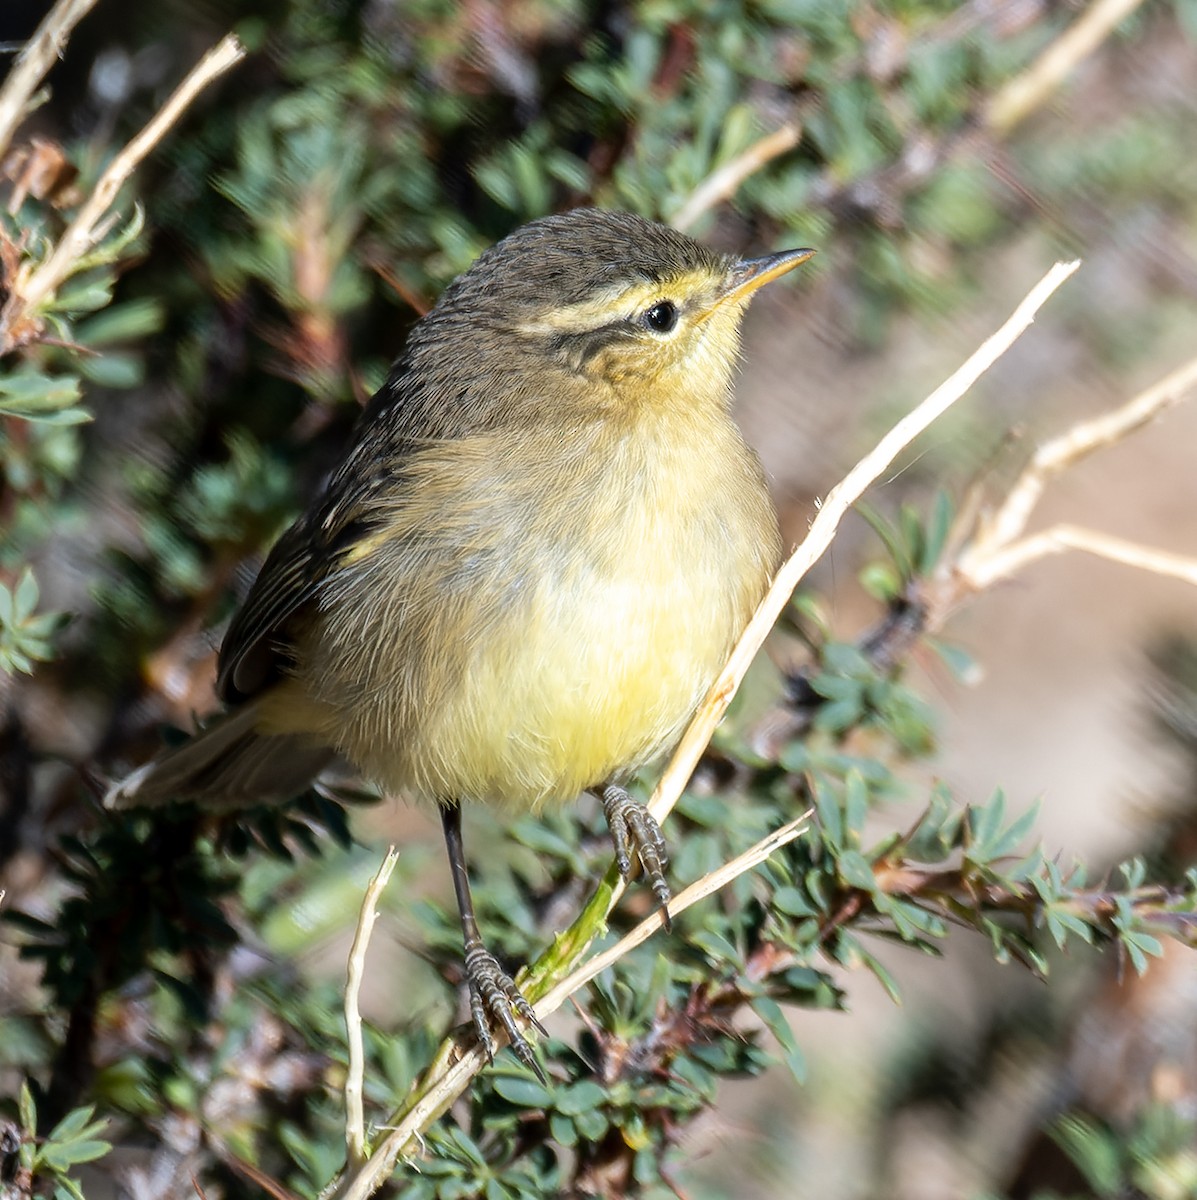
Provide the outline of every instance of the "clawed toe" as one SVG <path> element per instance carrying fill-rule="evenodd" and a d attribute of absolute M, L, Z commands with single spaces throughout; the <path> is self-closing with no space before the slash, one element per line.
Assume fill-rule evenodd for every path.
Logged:
<path fill-rule="evenodd" d="M 631 855 L 634 851 L 662 908 L 665 927 L 671 926 L 668 908 L 671 892 L 664 873 L 668 862 L 667 847 L 658 823 L 648 810 L 623 788 L 616 785 L 608 785 L 602 789 L 601 798 L 614 844 L 617 864 L 621 877 L 626 881 L 631 878 L 633 864 Z"/>
<path fill-rule="evenodd" d="M 512 1049 L 518 1057 L 543 1083 L 547 1081 L 530 1045 L 517 1024 L 514 1013 L 518 1013 L 543 1035 L 548 1035 L 528 1000 L 490 952 L 480 942 L 466 947 L 465 966 L 470 992 L 471 1015 L 481 1043 L 489 1059 L 493 1061 L 496 1046 L 490 1025 L 492 1020 L 499 1022 L 506 1032 Z"/>

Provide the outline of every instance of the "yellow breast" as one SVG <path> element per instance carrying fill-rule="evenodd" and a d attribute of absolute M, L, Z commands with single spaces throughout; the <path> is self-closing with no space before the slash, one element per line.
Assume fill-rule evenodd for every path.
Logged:
<path fill-rule="evenodd" d="M 665 751 L 678 737 L 763 592 L 779 553 L 775 515 L 756 458 L 725 413 L 659 419 L 642 413 L 634 428 L 600 423 L 573 430 L 510 430 L 428 449 L 414 464 L 377 549 L 330 580 L 317 630 L 321 651 L 303 653 L 298 682 L 326 717 L 321 723 L 343 753 L 385 788 L 434 799 L 484 800 L 515 807 L 571 799 L 587 788 L 621 777 Z M 302 673 L 302 659 L 321 661 L 319 677 Z"/>

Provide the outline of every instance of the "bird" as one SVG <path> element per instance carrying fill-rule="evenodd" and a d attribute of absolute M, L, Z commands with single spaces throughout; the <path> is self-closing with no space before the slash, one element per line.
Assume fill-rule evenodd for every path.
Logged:
<path fill-rule="evenodd" d="M 461 923 L 471 1015 L 481 1044 L 493 1061 L 495 1023 L 523 1062 L 544 1078 L 517 1017 L 541 1029 L 529 1002 L 481 937 L 471 895 L 461 823 L 463 804 L 487 804 L 505 813 L 533 811 L 592 792 L 602 801 L 623 878 L 641 869 L 668 917 L 667 847 L 657 822 L 627 788 L 630 778 L 674 747 L 770 582 L 782 550 L 777 518 L 761 463 L 731 416 L 732 388 L 744 311 L 757 289 L 813 257 L 809 248 L 745 259 L 714 251 L 676 229 L 622 211 L 580 208 L 531 221 L 485 250 L 413 327 L 384 384 L 364 408 L 344 456 L 305 510 L 276 542 L 226 632 L 219 652 L 216 688 L 225 711 L 180 746 L 152 760 L 109 789 L 107 806 L 126 809 L 182 802 L 217 810 L 287 802 L 332 764 L 344 760 L 383 791 L 438 805 Z"/>

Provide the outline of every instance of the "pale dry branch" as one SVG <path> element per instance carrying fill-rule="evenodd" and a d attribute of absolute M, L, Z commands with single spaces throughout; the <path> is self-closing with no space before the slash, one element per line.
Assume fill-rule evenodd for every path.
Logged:
<path fill-rule="evenodd" d="M 967 580 L 971 589 L 982 590 L 1014 574 L 1029 564 L 1048 556 L 1070 550 L 1077 550 L 1152 573 L 1177 579 L 1197 586 L 1197 559 L 1179 555 L 1069 524 L 1060 524 L 1009 544 L 978 563 Z"/>
<path fill-rule="evenodd" d="M 334 1194 L 341 1200 L 367 1200 L 382 1184 L 402 1154 L 419 1139 L 421 1132 L 459 1097 L 486 1062 L 482 1048 L 474 1046 L 453 1063 L 442 1058 L 443 1070 L 399 1122 L 388 1128 L 386 1136 L 355 1177 L 347 1178 Z M 744 852 L 684 889 L 670 903 L 671 914 L 678 914 L 712 894 L 757 865 L 805 831 L 810 815 L 809 811 L 771 833 Z M 641 922 L 615 944 L 585 961 L 561 980 L 533 1006 L 541 1019 L 556 1011 L 567 999 L 662 927 L 663 919 L 659 909 Z M 494 1031 L 502 1045 L 503 1030 Z"/>
<path fill-rule="evenodd" d="M 672 810 L 756 654 L 799 583 L 828 548 L 844 515 L 905 447 L 962 396 L 1031 324 L 1040 307 L 1081 265 L 1077 262 L 1055 264 L 1019 305 L 1005 323 L 958 370 L 909 414 L 900 420 L 828 495 L 813 520 L 806 538 L 783 565 L 725 666 L 693 719 L 658 784 L 649 806 L 659 822 Z"/>
<path fill-rule="evenodd" d="M 365 892 L 348 959 L 344 1010 L 347 1032 L 348 1066 L 344 1088 L 346 1115 L 347 1162 L 349 1169 L 357 1169 L 366 1159 L 365 1129 L 363 1104 L 364 1053 L 359 1002 L 361 984 L 364 976 L 366 954 L 377 915 L 376 905 L 392 874 L 398 859 L 398 852 L 392 844 Z"/>
<path fill-rule="evenodd" d="M 682 232 L 690 228 L 707 211 L 733 196 L 743 182 L 770 162 L 798 145 L 801 138 L 801 126 L 796 123 L 787 123 L 754 143 L 740 154 L 713 172 L 683 202 L 669 222 Z"/>
<path fill-rule="evenodd" d="M 1115 410 L 1079 424 L 1039 447 L 1007 496 L 990 517 L 981 520 L 977 533 L 952 565 L 952 571 L 963 582 L 977 588 L 987 586 L 987 582 L 1010 573 L 1004 565 L 995 570 L 991 560 L 1000 559 L 1021 536 L 1050 479 L 1093 452 L 1116 443 L 1186 397 L 1197 385 L 1197 361 L 1195 357 Z"/>
<path fill-rule="evenodd" d="M 0 158 L 7 151 L 15 132 L 27 113 L 31 97 L 53 64 L 61 56 L 73 27 L 95 6 L 96 0 L 58 0 L 17 56 L 0 92 Z"/>
<path fill-rule="evenodd" d="M 1032 323 L 1040 307 L 1080 265 L 1057 263 L 1029 293 L 1003 325 L 951 377 L 889 431 L 829 494 L 813 522 L 806 538 L 783 565 L 728 662 L 687 731 L 654 794 L 650 807 L 660 822 L 671 811 L 751 661 L 797 585 L 830 544 L 840 521 L 866 488 L 877 479 L 904 448 L 965 393 Z M 368 1161 L 325 1188 L 324 1200 L 366 1200 L 383 1184 L 401 1155 L 463 1092 L 485 1063 L 485 1056 L 477 1045 L 462 1052 L 451 1042 L 444 1045 L 409 1103 L 398 1113 Z M 649 917 L 616 946 L 565 972 L 534 1004 L 538 1017 L 549 1015 L 571 994 L 662 925 L 659 911 Z M 734 861 L 737 875 L 802 831 L 805 814 Z M 669 906 L 676 913 L 729 880 L 730 863 L 681 892 Z M 609 913 L 623 888 L 619 884 L 610 891 L 605 907 Z"/>
<path fill-rule="evenodd" d="M 30 312 L 52 295 L 71 273 L 75 263 L 92 247 L 109 225 L 109 210 L 122 186 L 146 156 L 160 141 L 202 90 L 245 56 L 245 49 L 234 35 L 230 34 L 208 51 L 150 121 L 112 160 L 46 260 L 17 282 L 8 303 L 0 316 L 0 347 L 5 346 L 7 331 L 15 327 L 24 313 Z"/>
<path fill-rule="evenodd" d="M 1144 0 L 1097 0 L 1026 69 L 996 92 L 985 107 L 983 118 L 985 125 L 996 134 L 1005 135 L 1048 99 L 1081 61 L 1091 55 L 1121 22 L 1141 6 Z"/>
<path fill-rule="evenodd" d="M 808 827 L 811 809 L 799 817 L 766 836 L 748 850 L 700 878 L 680 892 L 669 902 L 671 918 L 724 887 L 734 879 L 763 862 L 779 849 L 801 835 Z M 604 970 L 613 965 L 663 927 L 664 918 L 661 910 L 656 910 L 606 950 L 593 955 L 557 983 L 535 1006 L 538 1017 L 542 1017 L 556 1010 L 568 998 Z"/>

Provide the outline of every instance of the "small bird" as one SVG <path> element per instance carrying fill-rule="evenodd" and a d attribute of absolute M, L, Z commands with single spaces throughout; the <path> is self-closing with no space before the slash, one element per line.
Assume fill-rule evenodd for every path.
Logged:
<path fill-rule="evenodd" d="M 109 806 L 125 808 L 182 802 L 221 808 L 286 802 L 338 758 L 386 791 L 439 804 L 462 927 L 472 1017 L 482 1044 L 493 1058 L 492 1019 L 502 1024 L 518 1057 L 541 1074 L 514 1015 L 537 1024 L 530 1005 L 481 938 L 471 898 L 461 831 L 462 802 L 526 811 L 593 791 L 602 801 L 624 879 L 638 861 L 663 906 L 669 901 L 666 847 L 657 823 L 624 786 L 631 775 L 674 746 L 766 589 L 781 553 L 778 524 L 760 463 L 729 415 L 742 314 L 755 290 L 813 256 L 808 248 L 741 260 L 714 252 L 677 231 L 624 212 L 580 209 L 528 223 L 482 254 L 414 327 L 386 382 L 365 408 L 345 457 L 307 509 L 277 541 L 229 628 L 220 650 L 217 689 L 227 711 L 182 746 L 149 763 L 109 791 Z"/>

